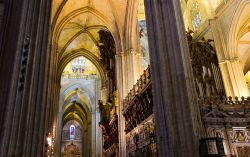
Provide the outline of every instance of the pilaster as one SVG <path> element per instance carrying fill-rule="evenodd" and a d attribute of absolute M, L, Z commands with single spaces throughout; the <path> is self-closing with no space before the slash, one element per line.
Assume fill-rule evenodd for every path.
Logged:
<path fill-rule="evenodd" d="M 227 60 L 219 62 L 220 67 L 222 75 L 227 96 L 238 97 L 242 97 L 242 96 L 246 97 L 249 96 L 249 93 L 245 78 L 244 79 L 244 74 L 239 60 L 237 59 L 233 59 L 235 60 Z"/>
<path fill-rule="evenodd" d="M 133 50 L 133 48 L 130 52 L 131 56 L 132 54 L 133 67 L 134 79 L 133 84 L 135 84 L 140 77 L 141 74 L 143 73 L 141 59 L 141 53 L 136 50 Z"/>
<path fill-rule="evenodd" d="M 125 65 L 123 64 L 125 61 L 124 53 L 120 53 L 116 55 L 116 64 L 117 70 L 116 72 L 117 76 L 117 80 L 118 98 L 118 113 L 119 111 L 118 118 L 118 125 L 119 145 L 119 157 L 125 157 L 126 155 L 126 144 L 125 131 L 124 133 L 125 127 L 125 119 L 123 115 L 121 114 L 122 112 L 122 101 L 124 97 L 124 92 L 126 92 L 126 90 L 124 86 L 124 73 L 123 71 L 125 67 L 124 67 Z"/>
<path fill-rule="evenodd" d="M 244 76 L 243 69 L 238 58 L 231 58 L 227 49 L 225 39 L 224 40 L 221 27 L 219 24 L 216 18 L 211 20 L 210 21 L 211 27 L 214 39 L 215 45 L 216 50 L 219 63 L 222 76 L 225 89 L 227 97 L 228 96 L 233 96 L 231 97 L 239 96 L 237 97 L 245 96 L 249 96 L 249 92 L 247 86 Z"/>

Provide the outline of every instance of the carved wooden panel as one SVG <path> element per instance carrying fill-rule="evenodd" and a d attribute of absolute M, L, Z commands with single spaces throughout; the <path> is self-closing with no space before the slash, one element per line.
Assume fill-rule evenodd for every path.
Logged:
<path fill-rule="evenodd" d="M 238 157 L 250 157 L 250 146 L 248 147 L 237 147 L 237 149 Z"/>
<path fill-rule="evenodd" d="M 64 147 L 63 154 L 62 152 L 62 157 L 80 157 L 81 153 L 80 155 L 80 151 L 78 147 L 72 142 L 72 143 Z"/>
<path fill-rule="evenodd" d="M 221 95 L 225 95 L 225 93 L 221 74 L 218 63 L 216 52 L 211 43 L 212 43 L 213 40 L 205 40 L 203 37 L 202 40 L 194 40 L 191 34 L 194 32 L 190 31 L 189 31 L 187 35 L 189 45 L 191 64 L 192 66 L 196 89 L 198 96 L 204 96 L 217 95 L 217 94 Z"/>

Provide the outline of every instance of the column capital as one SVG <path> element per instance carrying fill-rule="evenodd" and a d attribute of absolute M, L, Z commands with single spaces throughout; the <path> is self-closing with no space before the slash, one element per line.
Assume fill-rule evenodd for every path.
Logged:
<path fill-rule="evenodd" d="M 139 50 L 134 48 L 129 48 L 131 49 L 127 49 L 122 53 L 131 54 L 136 54 L 134 55 L 140 54 Z"/>
<path fill-rule="evenodd" d="M 123 55 L 123 57 L 129 54 L 127 51 L 123 51 L 118 53 L 114 56 L 118 57 L 122 57 Z"/>

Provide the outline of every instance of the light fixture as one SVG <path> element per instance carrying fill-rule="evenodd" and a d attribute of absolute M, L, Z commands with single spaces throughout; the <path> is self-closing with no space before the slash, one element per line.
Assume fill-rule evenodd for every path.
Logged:
<path fill-rule="evenodd" d="M 49 136 L 47 138 L 47 142 L 50 148 L 52 145 L 52 138 L 49 132 Z"/>

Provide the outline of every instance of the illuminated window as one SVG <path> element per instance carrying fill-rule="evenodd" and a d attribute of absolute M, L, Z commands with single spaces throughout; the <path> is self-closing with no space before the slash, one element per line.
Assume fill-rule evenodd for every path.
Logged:
<path fill-rule="evenodd" d="M 75 59 L 72 61 L 72 72 L 75 73 L 84 73 L 84 68 L 86 60 L 84 57 L 79 57 Z"/>
<path fill-rule="evenodd" d="M 69 129 L 70 136 L 70 139 L 73 140 L 75 139 L 75 126 L 74 125 L 70 125 L 70 129 L 69 127 L 70 131 Z"/>
<path fill-rule="evenodd" d="M 193 30 L 197 30 L 200 26 L 202 23 L 201 13 L 200 12 L 198 2 L 196 1 L 193 5 L 193 14 L 192 12 L 193 17 L 192 22 L 192 26 Z"/>

